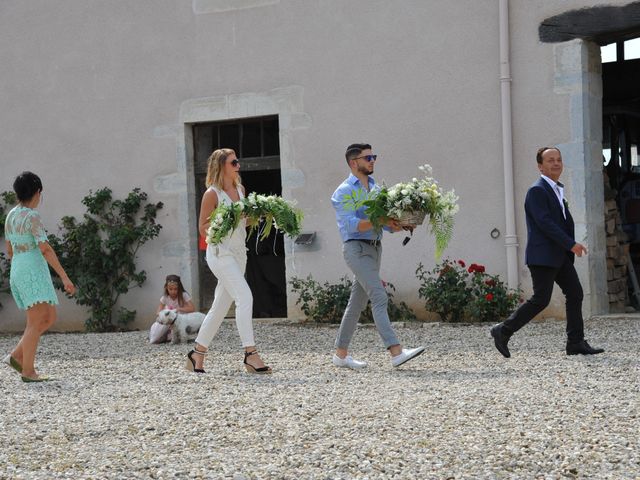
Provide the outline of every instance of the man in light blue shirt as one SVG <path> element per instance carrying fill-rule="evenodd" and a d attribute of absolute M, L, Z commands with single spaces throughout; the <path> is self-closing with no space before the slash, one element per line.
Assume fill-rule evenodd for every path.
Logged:
<path fill-rule="evenodd" d="M 352 173 L 336 190 L 332 196 L 332 203 L 336 212 L 337 224 L 343 243 L 352 240 L 380 240 L 382 236 L 382 232 L 378 233 L 372 228 L 362 231 L 358 228 L 361 221 L 369 221 L 365 213 L 366 207 L 361 207 L 354 211 L 347 200 L 348 199 L 358 195 L 363 195 L 363 192 L 370 193 L 375 193 L 379 188 L 372 177 L 368 176 L 368 185 L 364 186 L 358 178 Z M 386 227 L 389 232 L 392 228 Z M 371 164 L 375 163 L 374 159 Z M 371 168 L 373 171 L 373 164 Z"/>
<path fill-rule="evenodd" d="M 332 358 L 335 366 L 356 369 L 366 367 L 366 363 L 354 359 L 348 353 L 348 347 L 356 328 L 360 315 L 370 299 L 375 325 L 386 347 L 390 353 L 392 365 L 396 368 L 424 352 L 424 347 L 409 349 L 403 349 L 392 328 L 387 309 L 388 297 L 379 275 L 382 250 L 381 243 L 382 231 L 376 231 L 365 213 L 365 207 L 354 209 L 349 197 L 374 194 L 378 188 L 371 176 L 377 156 L 372 154 L 371 144 L 352 144 L 346 149 L 345 157 L 352 174 L 335 190 L 331 200 L 336 213 L 337 224 L 343 242 L 343 255 L 348 266 L 355 275 L 349 300 L 343 316 L 335 344 L 336 352 Z M 395 219 L 388 219 L 385 226 L 388 231 L 396 232 L 402 229 Z"/>

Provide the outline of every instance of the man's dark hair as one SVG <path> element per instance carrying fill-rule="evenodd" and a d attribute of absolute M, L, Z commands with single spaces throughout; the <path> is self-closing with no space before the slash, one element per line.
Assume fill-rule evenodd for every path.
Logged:
<path fill-rule="evenodd" d="M 345 153 L 345 156 L 347 163 L 351 160 L 359 156 L 362 151 L 367 149 L 371 149 L 371 145 L 364 143 L 355 143 L 348 146 Z"/>
<path fill-rule="evenodd" d="M 542 164 L 543 161 L 542 157 L 543 153 L 547 150 L 552 149 L 556 150 L 562 155 L 558 147 L 552 146 L 546 146 L 544 147 L 539 148 L 536 154 L 536 160 L 538 164 Z"/>
<path fill-rule="evenodd" d="M 38 191 L 42 191 L 42 183 L 40 178 L 36 174 L 26 171 L 17 176 L 13 184 L 13 188 L 18 200 L 22 202 L 29 201 Z"/>

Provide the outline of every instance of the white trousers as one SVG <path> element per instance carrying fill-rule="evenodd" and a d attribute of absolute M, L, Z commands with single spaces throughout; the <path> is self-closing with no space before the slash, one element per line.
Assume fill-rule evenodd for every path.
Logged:
<path fill-rule="evenodd" d="M 236 305 L 235 318 L 238 331 L 243 347 L 255 346 L 252 321 L 253 296 L 244 276 L 246 265 L 246 255 L 228 255 L 216 256 L 214 247 L 208 246 L 206 256 L 207 264 L 218 281 L 212 306 L 205 318 L 195 342 L 208 348 L 219 328 L 233 301 Z"/>

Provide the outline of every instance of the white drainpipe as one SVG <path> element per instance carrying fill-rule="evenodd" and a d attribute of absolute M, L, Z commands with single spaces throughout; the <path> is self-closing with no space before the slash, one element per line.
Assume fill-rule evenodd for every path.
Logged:
<path fill-rule="evenodd" d="M 505 243 L 507 258 L 507 283 L 510 288 L 517 288 L 519 284 L 518 265 L 518 241 L 516 233 L 514 189 L 513 171 L 511 101 L 511 80 L 509 53 L 509 19 L 508 0 L 499 0 L 500 64 L 501 108 L 502 131 L 503 167 L 504 177 L 506 226 Z"/>

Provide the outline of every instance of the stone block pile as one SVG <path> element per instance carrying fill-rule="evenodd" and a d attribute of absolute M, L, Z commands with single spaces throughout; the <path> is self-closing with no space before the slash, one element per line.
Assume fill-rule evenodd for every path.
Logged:
<path fill-rule="evenodd" d="M 607 281 L 610 313 L 620 313 L 625 312 L 626 305 L 629 303 L 627 290 L 628 280 L 628 275 L 629 243 L 627 234 L 622 229 L 622 221 L 620 213 L 614 199 L 609 199 L 605 201 L 605 218 L 606 240 L 607 262 Z"/>

